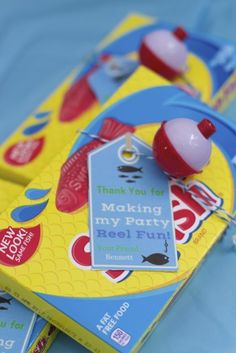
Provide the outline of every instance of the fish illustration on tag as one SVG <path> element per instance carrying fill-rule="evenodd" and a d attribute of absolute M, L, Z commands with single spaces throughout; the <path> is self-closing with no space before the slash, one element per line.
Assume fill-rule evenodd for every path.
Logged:
<path fill-rule="evenodd" d="M 147 262 L 148 262 L 154 265 L 164 265 L 168 263 L 169 262 L 169 258 L 168 256 L 161 253 L 154 253 L 146 257 L 143 254 L 142 256 L 143 258 L 142 263 Z"/>
<path fill-rule="evenodd" d="M 117 169 L 120 172 L 124 174 L 119 175 L 119 178 L 124 178 L 125 182 L 128 183 L 136 183 L 137 180 L 142 178 L 144 177 L 140 174 L 143 174 L 143 167 L 136 167 L 128 165 L 121 165 L 123 166 L 118 166 Z M 135 172 L 135 176 L 134 174 Z"/>
<path fill-rule="evenodd" d="M 143 168 L 141 167 L 139 168 L 131 166 L 123 165 L 124 166 L 119 166 L 118 169 L 120 172 L 127 173 L 143 172 Z"/>

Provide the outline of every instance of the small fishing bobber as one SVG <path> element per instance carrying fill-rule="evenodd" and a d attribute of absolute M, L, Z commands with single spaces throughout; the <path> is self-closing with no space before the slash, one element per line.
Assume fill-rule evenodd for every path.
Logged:
<path fill-rule="evenodd" d="M 212 147 L 211 144 L 210 136 L 215 133 L 216 129 L 212 122 L 208 119 L 204 119 L 198 123 L 193 120 L 185 118 L 178 118 L 167 122 L 163 122 L 156 134 L 153 141 L 153 154 L 155 159 L 162 170 L 167 174 L 173 177 L 179 178 L 186 177 L 193 174 L 201 172 L 203 168 L 209 161 Z"/>
<path fill-rule="evenodd" d="M 184 42 L 187 36 L 187 34 L 182 27 L 177 27 L 173 32 L 166 30 L 159 30 L 152 32 L 144 37 L 141 44 L 139 51 L 139 55 L 141 64 L 145 66 L 159 74 L 169 80 L 172 80 L 179 76 L 183 75 L 187 68 L 187 61 L 188 51 L 185 42 Z"/>

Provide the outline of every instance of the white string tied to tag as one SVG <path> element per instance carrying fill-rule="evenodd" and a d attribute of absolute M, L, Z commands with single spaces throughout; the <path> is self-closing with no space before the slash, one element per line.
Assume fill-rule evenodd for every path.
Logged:
<path fill-rule="evenodd" d="M 125 152 L 129 153 L 134 154 L 137 156 L 142 156 L 148 159 L 153 159 L 155 158 L 151 155 L 147 155 L 143 153 L 139 152 L 133 148 L 132 144 L 132 140 L 131 138 L 132 134 L 131 133 L 127 133 L 126 135 L 125 133 L 125 148 L 124 152 Z"/>
<path fill-rule="evenodd" d="M 77 128 L 77 132 L 81 132 L 80 133 L 85 135 L 95 140 L 98 140 L 103 143 L 107 143 L 110 141 L 108 140 L 103 138 L 97 135 L 88 133 L 86 130 L 78 129 Z"/>

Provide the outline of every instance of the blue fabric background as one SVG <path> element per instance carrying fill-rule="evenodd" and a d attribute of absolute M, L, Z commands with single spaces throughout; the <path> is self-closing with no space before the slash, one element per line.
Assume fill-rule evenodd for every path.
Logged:
<path fill-rule="evenodd" d="M 194 30 L 236 40 L 236 4 L 235 0 L 132 0 L 6 0 L 0 0 L 0 144 L 12 131 L 60 82 L 79 61 L 88 52 L 127 14 L 132 11 L 138 11 L 186 26 Z M 231 229 L 223 241 L 216 246 L 191 282 L 162 320 L 152 336 L 140 352 L 143 353 L 235 353 L 236 349 L 235 325 L 236 321 L 236 253 L 232 250 L 230 236 L 235 230 Z M 61 334 L 49 353 L 83 353 L 87 351 L 65 336 Z M 236 103 L 225 114 L 236 122 Z"/>

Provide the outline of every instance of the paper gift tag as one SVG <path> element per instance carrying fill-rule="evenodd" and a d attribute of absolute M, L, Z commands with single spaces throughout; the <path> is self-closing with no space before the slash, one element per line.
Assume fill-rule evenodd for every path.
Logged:
<path fill-rule="evenodd" d="M 96 96 L 99 102 L 102 104 L 114 93 L 115 93 L 120 86 L 127 80 L 128 76 L 132 74 L 137 67 L 138 66 L 138 62 L 121 57 L 112 57 L 109 61 L 101 65 L 102 66 L 89 76 L 88 80 L 90 87 Z"/>
<path fill-rule="evenodd" d="M 177 271 L 177 258 L 172 213 L 170 199 L 169 180 L 157 166 L 155 161 L 145 157 L 152 155 L 152 150 L 147 144 L 132 135 L 131 141 L 136 153 L 128 156 L 124 154 L 125 146 L 125 137 L 123 136 L 90 153 L 89 158 L 89 207 L 90 229 L 92 252 L 92 268 L 97 269 L 124 269 L 170 271 Z"/>
<path fill-rule="evenodd" d="M 10 296 L 6 293 L 0 290 L 0 352 L 3 353 L 11 352 L 14 353 L 24 353 L 28 345 L 31 335 L 36 319 L 37 315 Z"/>

